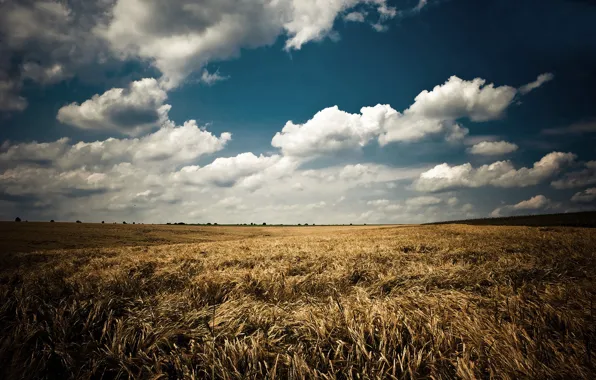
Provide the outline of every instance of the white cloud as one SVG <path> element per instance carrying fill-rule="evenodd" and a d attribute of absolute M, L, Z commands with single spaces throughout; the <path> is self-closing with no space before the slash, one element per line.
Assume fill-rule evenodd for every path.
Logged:
<path fill-rule="evenodd" d="M 365 20 L 366 14 L 363 12 L 350 12 L 344 16 L 344 20 L 346 21 L 357 22 L 365 22 Z"/>
<path fill-rule="evenodd" d="M 487 156 L 502 155 L 510 153 L 516 151 L 519 147 L 515 144 L 505 141 L 483 141 L 474 145 L 469 149 L 469 153 L 477 155 L 483 155 Z"/>
<path fill-rule="evenodd" d="M 323 109 L 302 125 L 288 121 L 282 130 L 273 137 L 271 145 L 281 149 L 284 155 L 300 157 L 312 157 L 331 154 L 344 150 L 359 149 L 377 137 L 381 146 L 392 142 L 411 142 L 421 140 L 429 136 L 438 135 L 444 136 L 447 141 L 460 141 L 469 133 L 467 129 L 458 124 L 457 120 L 464 118 L 479 122 L 498 119 L 502 117 L 516 95 L 517 90 L 508 86 L 495 87 L 479 77 L 469 82 L 453 76 L 444 84 L 436 87 L 431 91 L 422 91 L 416 98 L 414 103 L 401 114 L 389 105 L 380 105 L 361 108 L 360 113 L 352 114 L 341 110 L 336 106 Z M 485 142 L 472 150 L 476 152 L 493 152 L 513 149 L 514 144 L 503 142 L 495 143 Z"/>
<path fill-rule="evenodd" d="M 81 104 L 73 103 L 63 107 L 58 111 L 57 118 L 60 122 L 83 129 L 98 130 L 113 130 L 129 135 L 137 135 L 168 121 L 167 116 L 170 106 L 164 103 L 167 98 L 167 93 L 161 88 L 156 80 L 152 78 L 146 78 L 131 83 L 128 88 L 113 88 L 100 95 L 96 94 L 90 99 Z"/>
<path fill-rule="evenodd" d="M 513 209 L 520 210 L 534 210 L 543 208 L 549 205 L 551 202 L 549 199 L 542 195 L 538 195 L 526 200 L 522 201 L 512 206 Z"/>
<path fill-rule="evenodd" d="M 352 114 L 339 110 L 337 106 L 326 108 L 314 115 L 312 119 L 303 124 L 295 124 L 291 121 L 287 122 L 281 132 L 276 133 L 272 140 L 272 145 L 280 149 L 286 156 L 308 157 L 329 154 L 344 150 L 352 150 L 364 146 L 382 130 L 384 121 L 391 117 L 397 112 L 387 105 L 378 105 L 374 107 L 365 107 L 361 109 L 361 114 Z"/>
<path fill-rule="evenodd" d="M 493 83 L 486 84 L 486 80 L 477 77 L 471 81 L 462 80 L 456 76 L 452 76 L 442 85 L 435 86 L 431 91 L 423 90 L 415 99 L 415 103 L 404 113 L 411 113 L 433 119 L 447 119 L 454 120 L 465 117 L 473 121 L 487 121 L 501 118 L 515 96 L 516 90 L 509 86 L 495 87 Z"/>
<path fill-rule="evenodd" d="M 447 200 L 447 204 L 451 206 L 455 206 L 459 203 L 459 199 L 456 197 L 452 197 Z"/>
<path fill-rule="evenodd" d="M 413 187 L 419 191 L 432 192 L 455 188 L 490 186 L 503 187 L 525 187 L 535 185 L 553 177 L 566 167 L 575 161 L 576 155 L 571 153 L 553 152 L 548 154 L 530 168 L 523 167 L 519 169 L 515 169 L 510 161 L 498 161 L 489 165 L 483 165 L 474 169 L 470 163 L 456 166 L 451 166 L 446 163 L 441 164 L 421 174 L 419 178 L 413 183 Z"/>
<path fill-rule="evenodd" d="M 596 161 L 589 161 L 584 164 L 585 168 L 581 170 L 567 173 L 560 179 L 552 182 L 551 184 L 554 188 L 559 189 L 565 189 L 582 187 L 590 185 L 596 184 Z"/>
<path fill-rule="evenodd" d="M 490 216 L 497 217 L 518 214 L 524 214 L 531 213 L 533 211 L 543 210 L 558 207 L 551 200 L 547 198 L 543 195 L 537 195 L 527 200 L 525 200 L 513 205 L 508 205 L 497 208 L 490 213 Z"/>
<path fill-rule="evenodd" d="M 219 138 L 207 131 L 198 127 L 195 120 L 189 120 L 182 126 L 166 125 L 155 132 L 140 138 L 128 139 L 120 139 L 110 138 L 103 141 L 70 143 L 69 139 L 64 138 L 48 143 L 24 143 L 5 146 L 0 155 L 0 167 L 16 167 L 20 165 L 49 165 L 59 170 L 73 170 L 77 168 L 93 168 L 93 170 L 104 170 L 118 164 L 125 163 L 133 164 L 137 167 L 152 167 L 156 169 L 167 167 L 172 168 L 185 163 L 191 162 L 202 156 L 216 152 L 222 149 L 231 138 L 230 133 L 223 133 Z"/>
<path fill-rule="evenodd" d="M 208 70 L 204 69 L 201 75 L 200 81 L 210 86 L 218 82 L 223 81 L 229 79 L 229 77 L 227 76 L 221 76 L 218 71 L 211 73 Z"/>
<path fill-rule="evenodd" d="M 550 73 L 546 73 L 539 75 L 535 81 L 522 86 L 519 88 L 519 92 L 523 95 L 524 95 L 541 86 L 545 83 L 550 81 L 554 79 L 554 74 Z"/>
<path fill-rule="evenodd" d="M 574 194 L 571 199 L 572 202 L 581 203 L 590 203 L 596 201 L 596 188 L 589 188 L 585 190 Z"/>
<path fill-rule="evenodd" d="M 254 48 L 273 44 L 278 36 L 286 34 L 285 48 L 297 50 L 310 41 L 319 41 L 333 34 L 333 25 L 336 18 L 341 14 L 360 4 L 384 14 L 387 19 L 392 8 L 386 6 L 385 0 L 330 0 L 326 1 L 308 0 L 209 0 L 196 4 L 181 0 L 176 0 L 165 3 L 158 0 L 118 0 L 111 11 L 112 18 L 94 27 L 95 34 L 105 39 L 113 52 L 123 58 L 137 58 L 150 61 L 161 71 L 163 84 L 169 88 L 177 86 L 187 75 L 213 61 L 226 59 L 238 55 L 241 48 Z"/>

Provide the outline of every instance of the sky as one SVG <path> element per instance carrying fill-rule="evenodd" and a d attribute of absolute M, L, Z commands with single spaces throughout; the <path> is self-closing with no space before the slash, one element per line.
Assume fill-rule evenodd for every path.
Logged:
<path fill-rule="evenodd" d="M 458 219 L 596 210 L 596 79 L 596 1 L 586 0 L 173 0 L 166 2 L 158 0 L 0 0 L 0 219 L 112 222 L 162 223 L 169 222 L 202 223 L 334 224 L 417 223 Z"/>

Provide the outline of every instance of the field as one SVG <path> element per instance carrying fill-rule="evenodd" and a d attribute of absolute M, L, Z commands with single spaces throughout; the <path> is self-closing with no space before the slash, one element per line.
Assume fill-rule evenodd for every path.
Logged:
<path fill-rule="evenodd" d="M 595 378 L 596 321 L 594 316 L 596 285 L 596 235 L 593 229 L 560 227 L 482 226 L 458 225 L 307 227 L 215 227 L 41 223 L 0 223 L 0 379 L 117 379 L 202 379 L 321 378 L 325 379 L 494 378 L 512 379 Z"/>

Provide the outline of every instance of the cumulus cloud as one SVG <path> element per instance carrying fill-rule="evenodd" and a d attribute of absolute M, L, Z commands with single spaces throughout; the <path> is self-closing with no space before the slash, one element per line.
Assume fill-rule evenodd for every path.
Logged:
<path fill-rule="evenodd" d="M 516 151 L 519 147 L 515 144 L 505 141 L 483 141 L 474 145 L 468 150 L 471 154 L 488 156 L 501 155 L 507 154 Z"/>
<path fill-rule="evenodd" d="M 516 94 L 516 89 L 509 86 L 495 87 L 493 83 L 487 84 L 485 79 L 477 78 L 470 81 L 464 80 L 456 76 L 452 76 L 444 84 L 436 86 L 430 91 L 424 90 L 416 97 L 414 103 L 389 125 L 379 139 L 380 144 L 421 138 L 430 134 L 442 133 L 446 134 L 448 140 L 457 140 L 467 136 L 468 130 L 458 124 L 457 120 L 466 118 L 474 122 L 481 122 L 499 119 L 505 115 L 505 111 L 511 104 Z"/>
<path fill-rule="evenodd" d="M 543 210 L 554 207 L 554 203 L 543 195 L 537 195 L 527 200 L 525 200 L 513 205 L 508 205 L 497 208 L 491 212 L 490 216 L 497 217 L 515 214 L 525 214 L 534 212 L 539 210 Z"/>
<path fill-rule="evenodd" d="M 402 113 L 387 105 L 379 104 L 373 107 L 362 107 L 360 113 L 352 114 L 341 110 L 336 106 L 323 109 L 302 125 L 289 120 L 282 130 L 273 137 L 272 145 L 280 149 L 286 155 L 305 157 L 331 154 L 344 150 L 360 149 L 374 139 L 378 139 L 380 146 L 393 142 L 409 142 L 418 141 L 430 136 L 443 136 L 448 141 L 461 141 L 469 131 L 458 123 L 458 119 L 467 118 L 474 122 L 480 122 L 498 119 L 502 117 L 516 95 L 517 90 L 509 86 L 496 87 L 479 78 L 468 81 L 453 76 L 442 85 L 437 86 L 431 91 L 422 91 L 415 99 L 414 103 Z M 478 154 L 503 154 L 517 149 L 516 145 L 504 141 L 500 142 L 486 141 L 471 149 Z"/>
<path fill-rule="evenodd" d="M 590 185 L 596 184 L 596 161 L 589 161 L 584 164 L 584 168 L 580 170 L 567 173 L 560 179 L 552 182 L 551 184 L 554 188 L 559 189 L 566 189 L 582 187 Z"/>
<path fill-rule="evenodd" d="M 519 92 L 523 95 L 524 95 L 541 86 L 545 83 L 550 81 L 554 79 L 554 74 L 550 73 L 543 73 L 545 74 L 540 74 L 535 81 L 522 86 L 519 88 Z"/>
<path fill-rule="evenodd" d="M 156 169 L 166 167 L 174 168 L 181 164 L 194 161 L 200 157 L 221 150 L 231 138 L 230 133 L 224 133 L 219 137 L 199 127 L 194 120 L 186 121 L 183 126 L 166 125 L 153 133 L 139 138 L 119 139 L 111 138 L 101 141 L 71 143 L 67 137 L 48 143 L 23 143 L 5 146 L 0 153 L 0 167 L 16 167 L 24 165 L 37 165 L 66 171 L 84 167 L 85 168 L 101 171 L 122 163 L 128 163 L 133 164 L 137 167 L 152 167 Z"/>
<path fill-rule="evenodd" d="M 131 83 L 128 88 L 113 88 L 100 95 L 96 94 L 90 99 L 80 104 L 73 103 L 63 107 L 58 111 L 57 118 L 60 122 L 82 129 L 97 130 L 111 130 L 130 135 L 137 135 L 167 121 L 167 116 L 170 106 L 164 103 L 167 98 L 167 93 L 161 88 L 156 80 L 152 78 L 147 78 Z"/>
<path fill-rule="evenodd" d="M 175 87 L 190 73 L 201 68 L 209 62 L 226 59 L 238 55 L 241 48 L 253 48 L 273 44 L 280 35 L 286 34 L 285 49 L 299 49 L 308 42 L 321 40 L 332 34 L 334 21 L 340 15 L 358 5 L 374 10 L 388 17 L 390 9 L 383 0 L 335 0 L 322 2 L 314 0 L 282 0 L 278 1 L 260 0 L 209 0 L 197 5 L 181 0 L 165 2 L 155 0 L 117 0 L 111 12 L 111 18 L 94 27 L 94 33 L 107 41 L 112 51 L 123 58 L 138 58 L 152 62 L 163 74 L 163 84 L 169 87 Z"/>
<path fill-rule="evenodd" d="M 530 168 L 523 167 L 516 170 L 510 161 L 498 161 L 489 165 L 485 165 L 475 168 L 469 163 L 455 166 L 451 166 L 446 163 L 441 164 L 421 174 L 419 178 L 414 181 L 413 186 L 417 191 L 433 192 L 456 188 L 491 186 L 508 188 L 513 187 L 524 187 L 536 185 L 560 173 L 562 169 L 572 164 L 576 160 L 576 155 L 571 153 L 553 152 L 543 157 Z"/>
<path fill-rule="evenodd" d="M 361 114 L 352 114 L 342 111 L 336 106 L 327 108 L 314 115 L 312 119 L 303 124 L 295 124 L 291 121 L 287 122 L 281 132 L 276 133 L 272 140 L 272 146 L 280 148 L 284 155 L 292 156 L 305 157 L 328 154 L 344 150 L 351 150 L 359 148 L 365 145 L 382 130 L 384 121 L 398 113 L 387 105 L 378 105 L 374 107 L 365 107 L 361 109 Z"/>
<path fill-rule="evenodd" d="M 91 33 L 91 28 L 109 13 L 111 2 L 74 0 L 66 2 L 46 0 L 24 1 L 7 0 L 2 3 L 2 12 L 0 12 L 0 38 L 2 42 L 2 50 L 0 54 L 9 58 L 10 63 L 4 69 L 13 73 L 13 81 L 20 82 L 26 79 L 45 84 L 57 83 L 85 67 L 96 64 L 97 60 L 106 63 L 105 44 Z M 97 76 L 97 69 L 92 75 Z"/>
<path fill-rule="evenodd" d="M 596 201 L 596 188 L 589 188 L 585 190 L 574 194 L 571 199 L 572 202 L 581 203 L 591 203 L 595 201 Z"/>

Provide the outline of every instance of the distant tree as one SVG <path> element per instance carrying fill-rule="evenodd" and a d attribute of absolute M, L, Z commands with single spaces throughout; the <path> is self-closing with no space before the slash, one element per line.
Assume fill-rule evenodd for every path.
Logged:
<path fill-rule="evenodd" d="M 306 226 L 308 226 L 308 223 L 303 224 Z"/>
<path fill-rule="evenodd" d="M 132 224 L 134 225 L 135 224 L 134 220 Z"/>
<path fill-rule="evenodd" d="M 52 219 L 52 220 L 49 221 L 52 223 L 56 222 Z"/>
<path fill-rule="evenodd" d="M 102 221 L 101 224 L 104 224 L 105 222 L 106 221 Z"/>
<path fill-rule="evenodd" d="M 265 222 L 261 225 L 265 225 L 263 226 L 267 225 Z"/>
<path fill-rule="evenodd" d="M 172 224 L 168 222 L 168 223 L 165 224 L 170 225 Z"/>
<path fill-rule="evenodd" d="M 213 223 L 213 225 L 218 225 L 218 223 Z"/>
<path fill-rule="evenodd" d="M 211 225 L 212 225 L 209 221 L 206 225 L 210 226 Z"/>
<path fill-rule="evenodd" d="M 83 223 L 79 220 L 77 220 L 76 223 Z"/>
<path fill-rule="evenodd" d="M 122 224 L 127 224 L 126 220 L 125 222 L 124 220 Z"/>
<path fill-rule="evenodd" d="M 21 222 L 21 218 L 20 217 L 16 217 L 15 220 L 15 222 Z"/>
<path fill-rule="evenodd" d="M 183 222 L 180 222 L 176 224 L 180 225 L 185 225 L 185 223 Z"/>
<path fill-rule="evenodd" d="M 351 226 L 354 224 L 350 223 L 350 227 Z"/>
<path fill-rule="evenodd" d="M 301 226 L 300 222 L 299 224 L 298 222 L 298 226 Z"/>

